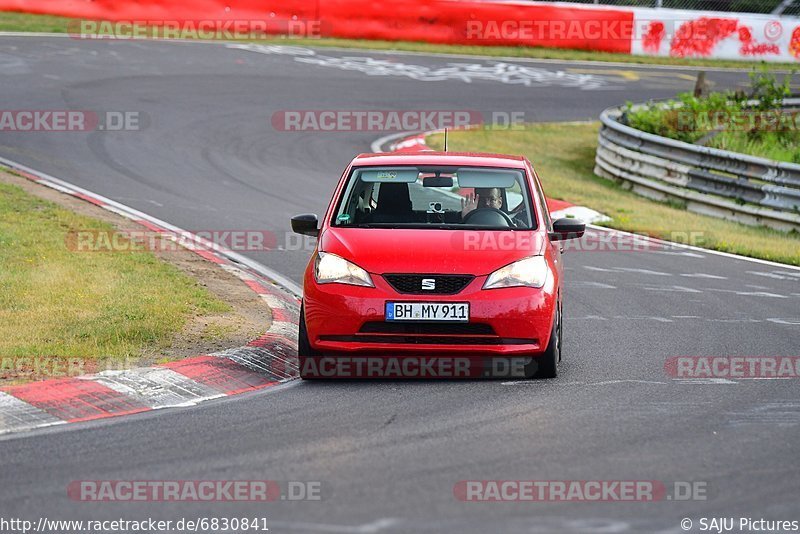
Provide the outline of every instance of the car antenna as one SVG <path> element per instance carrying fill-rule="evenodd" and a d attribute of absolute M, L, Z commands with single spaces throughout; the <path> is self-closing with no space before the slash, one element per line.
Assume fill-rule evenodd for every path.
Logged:
<path fill-rule="evenodd" d="M 448 148 L 448 142 L 447 144 L 448 138 L 448 130 L 446 127 L 444 130 L 444 152 L 447 152 Z"/>

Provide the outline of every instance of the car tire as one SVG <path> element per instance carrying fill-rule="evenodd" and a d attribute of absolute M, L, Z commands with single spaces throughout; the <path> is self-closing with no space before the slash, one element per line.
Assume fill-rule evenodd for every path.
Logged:
<path fill-rule="evenodd" d="M 305 322 L 304 306 L 301 304 L 300 313 L 298 323 L 298 358 L 299 374 L 301 379 L 306 380 L 314 379 L 319 377 L 310 375 L 303 372 L 308 368 L 305 364 L 306 359 L 319 357 L 322 354 L 313 349 L 310 344 L 306 327 Z"/>
<path fill-rule="evenodd" d="M 558 362 L 561 362 L 563 359 L 563 349 L 562 351 L 563 343 L 563 302 L 559 301 L 559 324 L 558 347 Z"/>
<path fill-rule="evenodd" d="M 561 359 L 561 345 L 562 323 L 561 305 L 559 303 L 556 308 L 556 314 L 553 323 L 553 327 L 548 345 L 543 353 L 533 359 L 526 370 L 526 378 L 548 379 L 556 378 L 557 374 L 558 364 Z"/>

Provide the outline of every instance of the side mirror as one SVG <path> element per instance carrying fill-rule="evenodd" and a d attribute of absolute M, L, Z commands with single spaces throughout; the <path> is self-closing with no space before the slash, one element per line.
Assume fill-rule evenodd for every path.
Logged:
<path fill-rule="evenodd" d="M 557 241 L 569 239 L 579 238 L 583 236 L 585 231 L 585 225 L 581 220 L 572 218 L 563 218 L 556 220 L 553 224 L 553 231 L 549 233 L 549 236 L 552 241 Z"/>
<path fill-rule="evenodd" d="M 293 232 L 304 235 L 317 237 L 319 233 L 318 222 L 318 218 L 316 214 L 300 214 L 302 215 L 297 215 L 291 218 L 291 225 Z"/>

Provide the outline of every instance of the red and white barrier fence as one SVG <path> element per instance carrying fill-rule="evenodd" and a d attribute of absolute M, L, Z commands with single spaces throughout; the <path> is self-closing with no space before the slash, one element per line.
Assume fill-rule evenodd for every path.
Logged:
<path fill-rule="evenodd" d="M 392 0 L 392 10 L 387 11 L 384 3 L 365 0 L 166 0 L 96 0 L 89 2 L 74 0 L 0 0 L 0 10 L 60 15 L 91 21 L 103 20 L 121 21 L 121 25 L 109 27 L 112 34 L 126 27 L 129 39 L 132 25 L 141 24 L 169 28 L 165 35 L 194 35 L 201 32 L 229 39 L 227 28 L 241 27 L 270 34 L 282 33 L 296 36 L 418 41 L 449 44 L 548 47 L 663 56 L 727 59 L 752 59 L 789 62 L 800 61 L 800 18 L 750 14 L 595 6 L 564 3 L 525 2 L 492 2 L 473 0 Z M 75 38 L 98 38 L 97 25 L 72 24 L 68 30 Z"/>
<path fill-rule="evenodd" d="M 800 19 L 793 17 L 784 17 L 743 13 L 718 13 L 675 10 L 633 9 L 638 35 L 632 42 L 631 54 L 679 57 L 696 57 L 722 59 L 760 60 L 779 62 L 800 62 Z"/>

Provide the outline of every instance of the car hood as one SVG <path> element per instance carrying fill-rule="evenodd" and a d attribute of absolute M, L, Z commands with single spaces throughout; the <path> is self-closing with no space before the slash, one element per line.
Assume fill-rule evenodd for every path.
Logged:
<path fill-rule="evenodd" d="M 319 246 L 320 251 L 336 254 L 360 266 L 369 272 L 378 274 L 391 273 L 472 274 L 477 276 L 489 274 L 500 267 L 526 257 L 541 254 L 544 243 L 542 232 L 517 230 L 508 231 L 410 229 L 391 229 L 327 228 L 320 237 Z"/>

